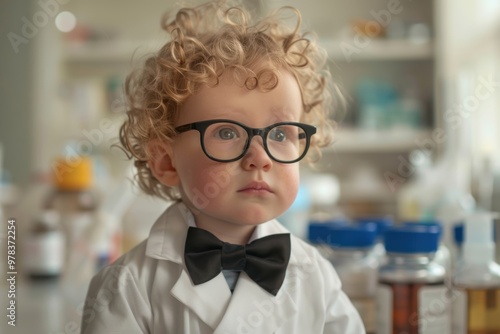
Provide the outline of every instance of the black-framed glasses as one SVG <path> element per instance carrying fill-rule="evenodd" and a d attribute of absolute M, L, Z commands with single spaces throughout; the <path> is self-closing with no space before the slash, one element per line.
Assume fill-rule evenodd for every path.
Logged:
<path fill-rule="evenodd" d="M 263 145 L 265 150 L 271 159 L 281 163 L 293 163 L 301 160 L 306 154 L 309 148 L 311 138 L 316 132 L 316 127 L 306 124 L 294 122 L 282 122 L 274 124 L 264 128 L 252 128 L 236 121 L 224 119 L 211 120 L 196 122 L 179 126 L 175 128 L 177 133 L 181 133 L 192 130 L 197 130 L 200 134 L 200 140 L 201 146 L 206 156 L 215 161 L 222 162 L 231 162 L 241 159 L 247 152 L 250 146 L 251 141 L 254 136 L 260 136 L 263 141 Z"/>

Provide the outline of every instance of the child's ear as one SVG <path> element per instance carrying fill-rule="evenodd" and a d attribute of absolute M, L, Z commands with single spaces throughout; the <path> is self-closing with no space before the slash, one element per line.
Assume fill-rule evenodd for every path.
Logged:
<path fill-rule="evenodd" d="M 166 186 L 177 186 L 179 183 L 179 179 L 178 174 L 173 161 L 173 152 L 171 144 L 162 142 L 159 140 L 154 140 L 148 144 L 147 148 L 150 155 L 150 158 L 148 162 L 149 167 L 156 179 Z"/>

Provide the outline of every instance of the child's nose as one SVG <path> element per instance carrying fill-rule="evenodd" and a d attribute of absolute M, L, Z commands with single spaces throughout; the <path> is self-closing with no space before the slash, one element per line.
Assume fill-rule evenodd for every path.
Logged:
<path fill-rule="evenodd" d="M 271 168 L 273 161 L 269 156 L 264 148 L 264 145 L 261 137 L 255 136 L 252 140 L 248 149 L 248 150 L 242 159 L 242 167 L 247 170 L 254 169 L 261 169 L 268 170 Z"/>

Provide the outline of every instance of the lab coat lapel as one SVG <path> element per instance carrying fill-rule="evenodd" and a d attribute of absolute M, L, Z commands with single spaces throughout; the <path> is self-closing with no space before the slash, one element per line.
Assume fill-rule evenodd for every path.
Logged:
<path fill-rule="evenodd" d="M 182 272 L 169 292 L 204 322 L 213 329 L 215 334 L 224 334 L 233 333 L 237 330 L 246 333 L 257 333 L 262 334 L 273 333 L 278 329 L 291 317 L 297 313 L 297 306 L 283 286 L 276 296 L 270 294 L 259 286 L 243 272 L 240 275 L 232 296 L 226 281 L 222 273 L 206 283 L 193 285 L 183 261 L 184 244 L 188 227 L 186 220 L 189 214 L 187 208 L 182 204 L 178 203 L 172 205 L 158 220 L 152 228 L 148 241 L 146 254 L 153 258 L 170 261 L 182 266 Z M 270 222 L 260 226 L 256 231 L 255 238 L 277 233 L 284 233 L 288 231 L 276 222 Z M 288 266 L 295 262 L 293 255 Z"/>
<path fill-rule="evenodd" d="M 259 286 L 242 271 L 239 277 L 231 299 L 223 317 L 213 334 L 246 333 L 253 333 L 266 334 L 275 332 L 290 318 L 297 312 L 297 306 L 288 293 L 282 288 L 275 297 L 270 294 Z"/>
<path fill-rule="evenodd" d="M 222 273 L 213 279 L 203 284 L 198 285 L 194 285 L 191 280 L 184 263 L 183 257 L 184 247 L 188 226 L 186 222 L 189 214 L 187 209 L 183 204 L 179 203 L 171 206 L 158 220 L 152 228 L 148 242 L 147 249 L 147 255 L 158 259 L 171 261 L 182 267 L 181 273 L 171 290 L 171 294 L 194 313 L 199 318 L 213 329 L 218 325 L 225 312 L 231 296 L 230 290 Z"/>
<path fill-rule="evenodd" d="M 223 317 L 230 301 L 231 295 L 228 285 L 222 273 L 221 273 L 213 279 L 205 283 L 198 285 L 193 284 L 185 268 L 171 291 L 172 295 L 174 296 L 204 322 L 213 329 L 215 329 Z"/>

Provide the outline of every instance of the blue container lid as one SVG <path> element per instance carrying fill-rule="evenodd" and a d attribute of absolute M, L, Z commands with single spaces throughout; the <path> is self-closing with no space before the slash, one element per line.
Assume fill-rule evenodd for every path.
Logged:
<path fill-rule="evenodd" d="M 317 220 L 310 221 L 308 225 L 308 239 L 310 243 L 317 244 L 326 244 L 327 242 L 328 231 L 331 226 L 344 225 L 349 225 L 349 220 L 342 218 L 334 218 L 336 219 L 324 220 L 319 221 Z"/>
<path fill-rule="evenodd" d="M 410 226 L 414 226 L 431 227 L 438 228 L 439 232 L 439 237 L 441 237 L 442 236 L 443 228 L 442 224 L 438 221 L 434 220 L 426 220 L 422 221 L 404 221 L 400 224 L 403 226 L 407 226 L 406 225 Z"/>
<path fill-rule="evenodd" d="M 411 225 L 403 224 L 404 225 L 391 227 L 386 230 L 384 244 L 385 244 L 386 252 L 391 253 L 432 253 L 437 251 L 439 246 L 439 241 L 441 230 L 438 226 L 414 224 Z"/>
<path fill-rule="evenodd" d="M 377 228 L 376 224 L 370 223 L 365 224 L 347 225 L 331 225 L 328 230 L 327 242 L 329 246 L 339 248 L 364 248 L 373 246 L 375 243 L 377 235 Z"/>
<path fill-rule="evenodd" d="M 384 234 L 386 229 L 391 226 L 392 226 L 394 222 L 392 218 L 387 216 L 385 217 L 365 217 L 359 218 L 355 221 L 359 224 L 375 223 L 377 230 L 377 237 L 383 239 Z"/>
<path fill-rule="evenodd" d="M 464 239 L 464 224 L 462 223 L 458 224 L 457 224 L 453 227 L 454 235 L 455 244 L 460 245 L 463 243 Z"/>
<path fill-rule="evenodd" d="M 326 243 L 328 231 L 330 223 L 325 222 L 321 221 L 311 221 L 308 226 L 308 240 L 313 244 L 324 244 Z"/>

